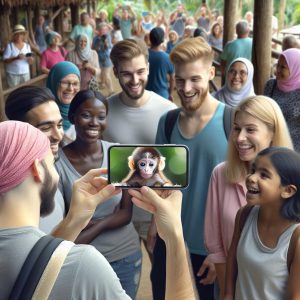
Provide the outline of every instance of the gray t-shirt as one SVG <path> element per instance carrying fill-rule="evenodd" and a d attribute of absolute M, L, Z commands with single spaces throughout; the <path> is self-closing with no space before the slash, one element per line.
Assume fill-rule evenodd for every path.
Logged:
<path fill-rule="evenodd" d="M 75 300 L 105 300 L 130 299 L 122 288 L 119 280 L 109 264 L 106 260 L 94 247 L 87 245 L 75 245 L 68 254 L 48 299 L 51 300 L 63 299 L 68 300 L 70 299 Z M 0 300 L 6 300 L 10 293 L 14 283 L 27 256 L 34 245 L 44 233 L 33 227 L 19 227 L 21 228 L 0 229 Z"/>
<path fill-rule="evenodd" d="M 102 253 L 109 262 L 113 262 L 126 257 L 134 253 L 140 249 L 139 239 L 132 223 L 130 222 L 129 224 L 115 229 L 106 231 L 98 235 L 90 244 Z M 56 163 L 56 167 L 59 174 L 60 175 L 59 188 L 63 195 L 63 196 L 67 203 L 71 202 L 72 188 L 74 181 L 80 178 L 81 176 L 72 165 L 62 150 L 60 150 L 59 155 L 60 159 Z M 115 208 L 119 203 L 121 199 L 121 194 L 118 194 L 102 204 L 97 206 L 93 219 L 101 219 L 112 214 Z M 107 151 L 111 143 L 102 140 L 103 160 L 101 168 L 107 168 Z"/>
<path fill-rule="evenodd" d="M 168 111 L 176 108 L 176 105 L 155 93 L 150 91 L 144 91 L 150 94 L 150 98 L 142 107 L 131 107 L 124 104 L 120 99 L 120 94 L 117 94 L 110 97 L 108 103 L 109 107 L 107 121 L 108 126 L 103 133 L 103 139 L 111 142 L 115 142 L 123 144 L 154 144 L 159 120 L 162 115 Z M 133 213 L 133 220 L 137 222 L 150 221 L 151 219 L 151 214 L 141 209 L 134 206 Z"/>
<path fill-rule="evenodd" d="M 63 220 L 65 213 L 65 205 L 64 200 L 61 193 L 59 189 L 56 192 L 54 199 L 55 205 L 54 210 L 48 216 L 42 217 L 40 219 L 39 225 L 39 229 L 46 233 L 47 234 L 51 233 L 54 228 Z"/>

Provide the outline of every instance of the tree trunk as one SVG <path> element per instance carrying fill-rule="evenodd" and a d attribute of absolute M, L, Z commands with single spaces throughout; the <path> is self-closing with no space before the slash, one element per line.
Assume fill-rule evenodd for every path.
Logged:
<path fill-rule="evenodd" d="M 237 10 L 238 4 L 238 0 L 227 0 L 225 1 L 224 2 L 224 26 L 223 33 L 224 31 L 223 38 L 223 47 L 225 46 L 227 42 L 233 40 L 235 36 L 235 27 Z"/>
<path fill-rule="evenodd" d="M 253 80 L 255 92 L 257 94 L 263 94 L 264 87 L 266 82 L 270 77 L 271 65 L 271 54 L 272 28 L 273 2 L 273 0 L 255 0 L 254 9 L 254 13 L 255 17 L 254 20 L 253 39 L 252 60 L 254 67 L 254 80 Z"/>
<path fill-rule="evenodd" d="M 78 4 L 70 4 L 71 14 L 71 18 L 72 28 L 76 25 L 80 23 L 79 16 L 79 8 Z"/>
<path fill-rule="evenodd" d="M 278 27 L 278 32 L 280 31 L 284 28 L 285 14 L 286 4 L 286 0 L 280 0 L 279 10 Z"/>

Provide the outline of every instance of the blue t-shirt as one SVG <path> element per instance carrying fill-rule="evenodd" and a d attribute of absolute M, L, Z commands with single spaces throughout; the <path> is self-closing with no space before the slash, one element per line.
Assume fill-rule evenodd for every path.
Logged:
<path fill-rule="evenodd" d="M 217 108 L 215 113 L 205 127 L 192 138 L 185 138 L 181 133 L 177 121 L 172 132 L 170 139 L 170 144 L 185 144 L 189 149 L 190 160 L 189 173 L 189 187 L 181 191 L 183 194 L 182 211 L 181 215 L 182 219 L 184 237 L 189 249 L 190 253 L 201 255 L 207 255 L 206 249 L 204 245 L 204 219 L 207 195 L 210 177 L 213 170 L 216 165 L 225 160 L 227 148 L 227 141 L 223 124 L 224 104 L 220 103 Z M 168 143 L 164 131 L 166 114 L 161 117 L 158 128 L 156 139 L 156 143 L 160 144 L 164 144 Z"/>
<path fill-rule="evenodd" d="M 169 58 L 168 54 L 162 51 L 154 51 L 149 48 L 149 66 L 150 66 L 147 86 L 146 87 L 147 90 L 153 91 L 163 97 L 167 99 L 169 98 L 169 93 L 168 89 L 169 87 L 167 74 L 171 75 L 174 74 L 174 68 Z"/>

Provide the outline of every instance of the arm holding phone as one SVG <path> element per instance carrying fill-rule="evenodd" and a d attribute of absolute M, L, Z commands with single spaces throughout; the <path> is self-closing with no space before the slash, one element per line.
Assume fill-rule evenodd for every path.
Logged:
<path fill-rule="evenodd" d="M 132 200 L 137 206 L 153 214 L 156 226 L 160 237 L 165 241 L 166 247 L 167 262 L 166 271 L 166 295 L 165 299 L 190 300 L 198 299 L 193 284 L 193 279 L 190 271 L 188 257 L 184 241 L 181 220 L 181 211 L 182 195 L 180 191 L 176 190 L 165 190 L 161 193 L 161 197 L 153 190 L 148 187 L 143 187 L 139 190 L 130 189 L 129 194 L 133 197 Z"/>
<path fill-rule="evenodd" d="M 128 192 L 124 190 L 120 204 L 120 208 L 116 210 L 113 214 L 107 216 L 102 219 L 96 220 L 91 221 L 83 231 L 79 235 L 76 240 L 76 243 L 80 243 L 89 244 L 93 240 L 100 234 L 106 231 L 118 228 L 126 225 L 131 221 L 132 215 L 132 203 Z"/>

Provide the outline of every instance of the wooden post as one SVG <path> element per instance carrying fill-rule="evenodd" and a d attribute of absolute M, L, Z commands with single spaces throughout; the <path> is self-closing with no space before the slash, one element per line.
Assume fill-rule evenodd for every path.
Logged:
<path fill-rule="evenodd" d="M 63 35 L 63 12 L 61 11 L 55 18 L 53 22 L 54 27 L 55 31 L 56 31 L 61 34 L 62 37 Z M 56 11 L 61 7 L 56 6 L 54 9 L 54 13 Z"/>
<path fill-rule="evenodd" d="M 233 40 L 235 36 L 235 27 L 237 11 L 238 4 L 238 0 L 227 0 L 225 1 L 224 2 L 224 19 L 223 38 L 223 47 L 225 46 L 227 42 Z"/>
<path fill-rule="evenodd" d="M 273 0 L 255 0 L 254 9 L 254 20 L 253 37 L 252 60 L 254 67 L 254 80 L 253 80 L 255 92 L 257 94 L 263 94 L 264 88 L 266 81 L 270 78 L 271 66 L 271 55 L 272 27 L 273 3 Z"/>
<path fill-rule="evenodd" d="M 279 10 L 278 27 L 278 32 L 280 32 L 284 27 L 285 12 L 286 4 L 286 0 L 280 0 Z"/>
<path fill-rule="evenodd" d="M 4 48 L 10 40 L 12 27 L 11 25 L 9 15 L 10 17 L 10 10 L 8 6 L 1 6 L 0 4 L 0 22 L 1 26 L 0 35 L 0 44 L 1 48 Z"/>
<path fill-rule="evenodd" d="M 77 4 L 70 4 L 71 14 L 71 18 L 72 28 L 76 25 L 80 23 L 79 16 L 79 5 Z"/>

